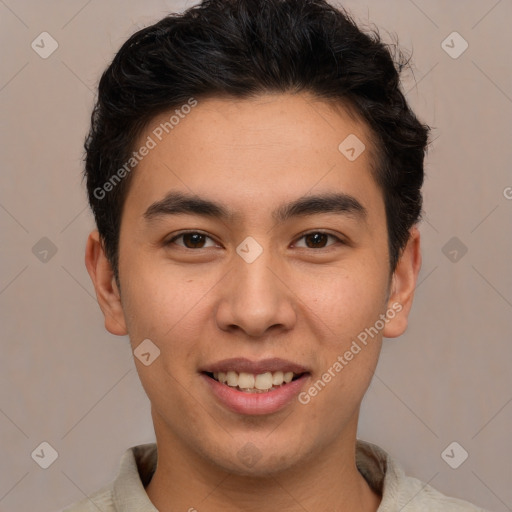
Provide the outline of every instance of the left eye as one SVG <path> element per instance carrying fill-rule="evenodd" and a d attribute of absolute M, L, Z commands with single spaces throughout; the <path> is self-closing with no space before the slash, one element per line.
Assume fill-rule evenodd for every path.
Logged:
<path fill-rule="evenodd" d="M 324 248 L 327 241 L 329 237 L 341 243 L 342 241 L 337 237 L 331 234 L 323 232 L 311 232 L 303 235 L 298 239 L 300 240 L 304 239 L 306 242 L 306 244 L 311 244 L 306 246 L 306 248 Z"/>

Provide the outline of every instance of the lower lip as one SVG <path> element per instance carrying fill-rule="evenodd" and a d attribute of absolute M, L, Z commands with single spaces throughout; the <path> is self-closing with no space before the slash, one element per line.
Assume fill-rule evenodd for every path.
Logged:
<path fill-rule="evenodd" d="M 203 373 L 201 376 L 207 383 L 213 393 L 220 402 L 229 409 L 239 414 L 252 415 L 261 415 L 274 413 L 282 409 L 290 403 L 297 396 L 304 385 L 309 374 L 304 374 L 297 379 L 281 386 L 275 390 L 261 393 L 252 393 L 244 392 L 221 383 Z"/>

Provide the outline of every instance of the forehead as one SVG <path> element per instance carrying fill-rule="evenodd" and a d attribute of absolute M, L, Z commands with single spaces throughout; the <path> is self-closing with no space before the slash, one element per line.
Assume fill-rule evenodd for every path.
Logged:
<path fill-rule="evenodd" d="M 374 150 L 367 127 L 352 116 L 341 106 L 335 107 L 305 94 L 268 94 L 249 99 L 216 98 L 197 100 L 196 106 L 182 110 L 178 107 L 154 118 L 147 126 L 135 145 L 135 150 L 149 142 L 152 148 L 136 166 L 126 201 L 140 212 L 151 203 L 165 196 L 169 190 L 178 190 L 230 204 L 230 209 L 243 215 L 255 215 L 266 210 L 270 203 L 276 204 L 308 194 L 339 191 L 355 196 L 366 197 L 367 203 L 382 203 L 381 195 L 372 177 L 371 166 L 374 159 Z"/>

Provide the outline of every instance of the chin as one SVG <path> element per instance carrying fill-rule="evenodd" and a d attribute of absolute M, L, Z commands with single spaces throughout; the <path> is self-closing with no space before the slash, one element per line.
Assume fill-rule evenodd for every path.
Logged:
<path fill-rule="evenodd" d="M 208 450 L 208 454 L 204 454 L 213 465 L 224 471 L 240 476 L 256 478 L 267 478 L 273 474 L 278 474 L 298 467 L 306 456 L 303 443 L 299 443 L 295 446 L 286 446 L 283 439 L 277 445 L 264 440 L 267 434 L 263 434 L 261 440 L 255 440 L 256 436 L 248 435 L 245 441 L 233 441 L 223 449 L 218 448 L 213 451 Z"/>

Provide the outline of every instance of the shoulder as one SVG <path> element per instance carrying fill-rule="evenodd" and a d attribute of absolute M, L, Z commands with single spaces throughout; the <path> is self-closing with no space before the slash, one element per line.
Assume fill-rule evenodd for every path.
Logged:
<path fill-rule="evenodd" d="M 96 492 L 90 496 L 71 505 L 62 511 L 65 512 L 98 512 L 99 509 L 103 512 L 116 512 L 116 509 L 114 505 L 113 494 L 113 484 L 109 484 Z"/>
<path fill-rule="evenodd" d="M 134 446 L 126 450 L 121 459 L 117 476 L 114 481 L 103 487 L 93 494 L 78 501 L 66 508 L 62 512 L 114 512 L 119 511 L 158 512 L 149 499 L 145 491 L 145 487 L 149 482 L 156 468 L 157 460 L 157 448 L 155 442 L 141 445 Z"/>
<path fill-rule="evenodd" d="M 464 500 L 447 496 L 438 491 L 428 484 L 416 478 L 406 475 L 401 465 L 379 446 L 357 439 L 356 459 L 358 468 L 373 489 L 383 497 L 377 512 L 394 512 L 398 509 L 402 512 L 429 512 L 434 510 L 438 512 L 486 512 L 485 510 Z"/>
<path fill-rule="evenodd" d="M 409 477 L 404 475 L 397 490 L 396 503 L 403 512 L 425 512 L 435 510 L 441 512 L 486 512 L 485 510 L 462 499 L 446 496 L 431 486 L 414 477 Z"/>

